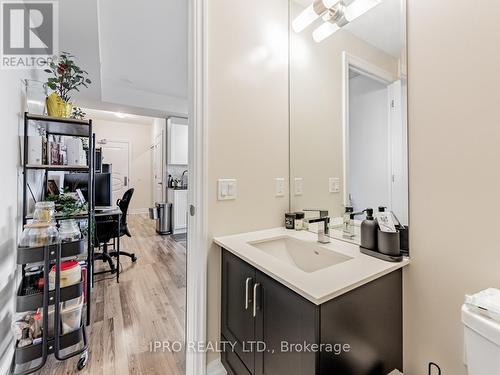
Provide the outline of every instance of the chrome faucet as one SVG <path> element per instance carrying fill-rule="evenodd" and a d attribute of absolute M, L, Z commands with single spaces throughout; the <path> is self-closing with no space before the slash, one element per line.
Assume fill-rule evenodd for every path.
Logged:
<path fill-rule="evenodd" d="M 309 219 L 309 223 L 323 223 L 323 225 L 318 225 L 318 242 L 324 244 L 329 243 L 331 242 L 329 236 L 329 228 L 330 218 L 327 216 L 322 216 L 324 217 Z"/>
<path fill-rule="evenodd" d="M 182 188 L 187 188 L 188 183 L 187 182 L 187 178 L 186 174 L 188 171 L 189 170 L 184 170 L 181 177 L 181 184 Z M 186 180 L 185 178 L 186 176 Z"/>

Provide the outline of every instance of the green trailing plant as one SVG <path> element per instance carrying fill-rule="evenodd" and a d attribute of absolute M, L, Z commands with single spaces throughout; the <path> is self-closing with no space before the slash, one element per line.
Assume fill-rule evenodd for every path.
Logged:
<path fill-rule="evenodd" d="M 45 72 L 52 75 L 47 81 L 47 86 L 55 92 L 64 102 L 70 102 L 71 98 L 70 93 L 73 91 L 80 91 L 79 88 L 83 86 L 83 87 L 87 88 L 91 81 L 88 77 L 88 72 L 80 68 L 75 62 L 75 56 L 74 56 L 67 52 L 61 52 L 60 55 L 55 57 L 49 64 L 49 68 L 45 69 Z"/>
<path fill-rule="evenodd" d="M 49 194 L 47 198 L 48 201 L 53 201 L 55 204 L 56 211 L 62 213 L 63 217 L 67 218 L 81 213 L 87 211 L 87 204 L 80 201 L 71 194 L 67 193 L 57 195 Z"/>

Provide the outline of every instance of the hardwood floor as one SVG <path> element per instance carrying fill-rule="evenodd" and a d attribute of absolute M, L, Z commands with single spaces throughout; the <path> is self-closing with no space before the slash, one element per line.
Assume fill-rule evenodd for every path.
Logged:
<path fill-rule="evenodd" d="M 92 300 L 92 323 L 89 329 L 89 356 L 86 368 L 79 373 L 76 368 L 78 357 L 59 363 L 52 356 L 39 375 L 58 374 L 132 374 L 162 374 L 176 375 L 185 373 L 185 352 L 150 351 L 152 341 L 184 341 L 186 277 L 186 250 L 181 244 L 176 242 L 168 236 L 158 236 L 154 229 L 154 222 L 145 215 L 129 215 L 132 238 L 122 237 L 121 250 L 135 252 L 139 259 L 133 265 L 128 257 L 122 257 L 121 264 L 123 268 L 118 285 L 113 274 L 97 275 Z M 95 267 L 102 267 L 99 261 Z"/>

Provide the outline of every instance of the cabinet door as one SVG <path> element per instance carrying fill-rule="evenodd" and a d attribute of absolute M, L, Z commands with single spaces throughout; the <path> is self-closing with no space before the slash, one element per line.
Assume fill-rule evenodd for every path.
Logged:
<path fill-rule="evenodd" d="M 188 125 L 171 124 L 169 128 L 169 141 L 168 164 L 188 165 Z"/>
<path fill-rule="evenodd" d="M 256 353 L 255 375 L 294 375 L 315 374 L 319 360 L 319 353 L 312 351 L 308 352 L 303 343 L 319 344 L 319 307 L 308 301 L 280 283 L 257 270 L 257 303 L 258 311 L 256 317 L 256 340 L 266 343 L 266 350 Z M 302 344 L 302 349 L 297 346 L 293 347 L 289 344 Z"/>
<path fill-rule="evenodd" d="M 187 190 L 174 190 L 174 199 L 173 204 L 174 216 L 173 220 L 174 226 L 174 231 L 182 230 L 187 228 L 187 213 L 188 209 Z"/>
<path fill-rule="evenodd" d="M 252 375 L 253 374 L 255 361 L 254 354 L 249 348 L 249 344 L 255 340 L 255 336 L 253 310 L 252 292 L 255 279 L 255 269 L 248 264 L 227 251 L 223 249 L 222 260 L 222 306 L 221 323 L 223 339 L 236 343 L 235 352 L 241 361 Z M 231 365 L 223 354 L 223 362 L 227 367 Z M 238 373 L 237 369 L 231 368 L 234 373 Z"/>

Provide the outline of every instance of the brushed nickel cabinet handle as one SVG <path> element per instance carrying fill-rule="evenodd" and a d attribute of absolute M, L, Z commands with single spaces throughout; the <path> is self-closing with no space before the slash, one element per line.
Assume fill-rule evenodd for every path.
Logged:
<path fill-rule="evenodd" d="M 245 297 L 245 310 L 248 310 L 250 300 L 249 302 L 249 286 L 252 281 L 252 278 L 250 277 L 249 276 L 246 280 Z"/>
<path fill-rule="evenodd" d="M 257 314 L 257 291 L 260 286 L 260 283 L 256 283 L 254 286 L 253 291 L 253 317 L 255 318 Z"/>

